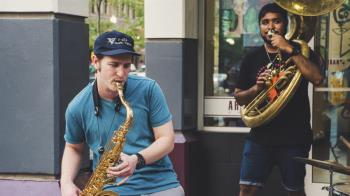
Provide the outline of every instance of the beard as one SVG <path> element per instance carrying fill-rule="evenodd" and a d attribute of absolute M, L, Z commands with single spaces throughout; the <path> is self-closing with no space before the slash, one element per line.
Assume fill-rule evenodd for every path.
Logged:
<path fill-rule="evenodd" d="M 265 36 L 262 36 L 263 41 L 267 44 L 270 45 L 272 44 L 272 41 L 267 39 Z"/>

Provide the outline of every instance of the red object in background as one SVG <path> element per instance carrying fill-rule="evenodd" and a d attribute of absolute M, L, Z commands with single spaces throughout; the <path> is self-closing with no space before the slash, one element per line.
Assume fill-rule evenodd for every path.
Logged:
<path fill-rule="evenodd" d="M 184 136 L 180 131 L 176 133 L 174 150 L 169 154 L 169 156 L 172 162 L 179 181 L 180 181 L 180 183 L 184 189 L 186 196 L 188 196 L 190 192 L 190 180 L 189 163 L 190 159 L 189 154 L 189 150 L 191 143 L 195 142 L 195 139 L 189 136 Z"/>

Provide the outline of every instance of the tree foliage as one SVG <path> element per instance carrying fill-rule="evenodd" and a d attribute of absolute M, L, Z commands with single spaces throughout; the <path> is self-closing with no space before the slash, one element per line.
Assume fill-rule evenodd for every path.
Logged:
<path fill-rule="evenodd" d="M 89 25 L 89 30 L 90 36 L 89 45 L 92 50 L 94 41 L 99 34 L 106 31 L 117 30 L 121 32 L 125 33 L 133 37 L 135 42 L 135 50 L 140 53 L 142 53 L 144 48 L 144 0 L 90 0 L 90 6 L 95 5 L 97 17 L 90 17 L 87 21 Z M 107 2 L 108 6 L 111 6 L 114 13 L 108 13 L 112 15 L 105 15 L 101 14 L 102 8 L 101 6 L 103 1 Z M 132 11 L 132 15 L 121 10 L 120 7 L 124 7 L 125 6 L 129 7 Z M 116 16 L 118 21 L 123 21 L 115 24 L 110 21 L 110 17 L 114 14 Z"/>

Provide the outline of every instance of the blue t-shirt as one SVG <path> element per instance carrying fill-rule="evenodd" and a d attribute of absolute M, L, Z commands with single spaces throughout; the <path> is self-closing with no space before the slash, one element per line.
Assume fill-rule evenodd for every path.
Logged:
<path fill-rule="evenodd" d="M 69 104 L 66 111 L 66 127 L 65 140 L 69 143 L 75 144 L 85 142 L 88 144 L 93 153 L 93 167 L 95 168 L 99 159 L 98 148 L 108 143 L 114 131 L 118 129 L 125 119 L 126 115 L 125 107 L 122 106 L 119 112 L 115 112 L 115 102 L 102 99 L 100 101 L 99 116 L 94 115 L 94 105 L 92 93 L 93 89 L 93 84 L 88 84 Z M 132 108 L 134 115 L 133 122 L 126 136 L 126 140 L 123 150 L 124 154 L 134 154 L 148 147 L 155 140 L 152 127 L 158 127 L 170 121 L 172 117 L 168 107 L 163 93 L 160 87 L 154 80 L 144 77 L 129 75 L 126 89 L 124 93 L 125 98 Z M 111 186 L 106 186 L 105 189 L 117 191 L 120 195 L 134 195 L 158 192 L 179 186 L 179 183 L 171 162 L 168 156 L 164 156 L 163 158 L 140 169 L 136 169 L 134 173 L 124 184 L 119 187 Z"/>

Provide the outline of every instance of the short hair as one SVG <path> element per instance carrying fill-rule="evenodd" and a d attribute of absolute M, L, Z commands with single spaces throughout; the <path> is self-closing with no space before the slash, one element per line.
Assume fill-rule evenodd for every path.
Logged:
<path fill-rule="evenodd" d="M 260 23 L 261 18 L 265 16 L 266 14 L 270 12 L 275 13 L 279 13 L 284 21 L 285 21 L 286 25 L 285 27 L 287 27 L 288 23 L 288 13 L 285 9 L 281 8 L 278 4 L 274 3 L 270 3 L 265 5 L 261 8 L 261 9 L 258 16 L 259 22 Z"/>
<path fill-rule="evenodd" d="M 105 56 L 100 54 L 99 54 L 95 54 L 96 58 L 99 60 L 100 60 Z"/>

